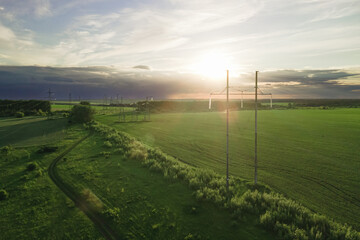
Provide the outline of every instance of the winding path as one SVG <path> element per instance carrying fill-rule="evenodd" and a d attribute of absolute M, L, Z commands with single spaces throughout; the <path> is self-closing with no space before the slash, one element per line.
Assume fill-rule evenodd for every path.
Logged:
<path fill-rule="evenodd" d="M 92 133 L 89 134 L 76 142 L 53 160 L 48 169 L 48 173 L 52 181 L 56 184 L 58 188 L 66 194 L 66 196 L 70 198 L 81 211 L 83 211 L 99 230 L 103 235 L 107 239 L 111 240 L 120 239 L 117 235 L 106 222 L 99 213 L 92 209 L 84 199 L 77 193 L 71 188 L 71 186 L 63 182 L 56 169 L 56 164 L 67 154 L 82 142 L 86 139 L 92 135 Z"/>

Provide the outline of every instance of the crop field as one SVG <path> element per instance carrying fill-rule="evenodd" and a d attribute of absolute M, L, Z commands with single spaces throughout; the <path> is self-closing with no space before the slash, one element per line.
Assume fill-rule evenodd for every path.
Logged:
<path fill-rule="evenodd" d="M 340 222 L 353 224 L 356 228 L 360 227 L 360 174 L 360 109 L 336 109 L 330 110 L 308 109 L 276 110 L 259 112 L 258 132 L 259 144 L 259 181 L 268 185 L 275 190 L 303 204 L 314 211 L 324 214 Z M 221 174 L 225 174 L 225 149 L 226 139 L 225 112 L 211 112 L 209 113 L 185 113 L 155 114 L 151 116 L 152 122 L 118 123 L 118 115 L 100 115 L 96 117 L 98 121 L 126 132 L 151 146 L 156 147 L 186 163 L 203 168 L 210 168 Z M 230 129 L 230 173 L 252 181 L 254 172 L 253 164 L 254 154 L 254 111 L 249 111 L 231 112 Z"/>

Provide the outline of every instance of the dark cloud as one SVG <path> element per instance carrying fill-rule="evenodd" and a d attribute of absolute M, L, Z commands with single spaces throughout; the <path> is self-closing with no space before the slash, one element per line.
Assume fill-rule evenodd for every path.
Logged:
<path fill-rule="evenodd" d="M 259 72 L 259 86 L 266 92 L 271 92 L 275 97 L 277 96 L 281 97 L 281 95 L 294 97 L 295 98 L 360 98 L 359 94 L 356 93 L 356 89 L 360 89 L 360 69 L 352 68 L 354 69 L 342 69 L 302 70 L 282 70 Z M 253 84 L 254 80 L 254 73 L 241 75 L 238 82 L 248 84 Z"/>
<path fill-rule="evenodd" d="M 139 65 L 132 67 L 135 69 L 139 69 L 150 70 L 150 67 L 145 65 Z"/>
<path fill-rule="evenodd" d="M 44 77 L 45 82 L 46 81 L 59 83 L 66 82 L 64 83 L 70 82 L 74 82 L 74 80 L 68 78 L 58 77 Z"/>
<path fill-rule="evenodd" d="M 167 98 L 182 95 L 201 94 L 205 97 L 210 91 L 222 89 L 226 80 L 210 81 L 198 75 L 173 72 L 155 71 L 120 70 L 109 67 L 83 67 L 67 68 L 28 66 L 0 66 L 0 98 L 16 99 L 43 98 L 47 96 L 47 90 L 51 88 L 57 99 L 66 99 L 70 92 L 75 99 L 79 96 L 83 99 L 95 98 L 103 98 L 104 95 L 111 96 L 121 95 L 125 98 L 143 98 L 147 96 L 153 96 L 157 99 Z M 283 70 L 260 72 L 259 76 L 260 86 L 264 91 L 273 93 L 274 98 L 288 97 L 301 98 L 359 98 L 360 80 L 360 69 L 326 69 L 324 70 Z M 232 85 L 244 85 L 253 91 L 254 73 L 241 75 L 237 78 L 231 78 Z"/>
<path fill-rule="evenodd" d="M 0 66 L 0 98 L 41 98 L 45 96 L 49 87 L 55 92 L 55 96 L 59 99 L 66 99 L 70 91 L 73 96 L 81 96 L 81 98 L 101 98 L 105 95 L 109 96 L 118 94 L 127 98 L 142 98 L 151 95 L 157 98 L 167 98 L 172 95 L 180 93 L 196 93 L 202 90 L 204 87 L 201 82 L 193 83 L 198 76 L 187 74 L 182 74 L 170 72 L 160 72 L 152 71 L 147 72 L 130 70 L 124 71 L 120 71 L 114 68 L 106 67 L 63 68 L 45 67 L 26 67 Z M 204 90 L 208 92 L 211 90 Z"/>

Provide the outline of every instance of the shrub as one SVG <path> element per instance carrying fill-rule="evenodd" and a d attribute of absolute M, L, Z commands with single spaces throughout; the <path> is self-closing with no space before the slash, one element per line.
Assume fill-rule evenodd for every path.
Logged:
<path fill-rule="evenodd" d="M 90 102 L 86 101 L 82 101 L 81 100 L 80 105 L 90 105 Z"/>
<path fill-rule="evenodd" d="M 121 212 L 119 208 L 115 207 L 113 208 L 108 208 L 102 212 L 106 217 L 111 219 L 113 221 L 119 224 L 120 224 L 122 219 L 120 214 Z"/>
<path fill-rule="evenodd" d="M 38 149 L 37 153 L 51 153 L 57 151 L 58 147 L 56 146 L 41 146 L 39 150 Z"/>
<path fill-rule="evenodd" d="M 147 149 L 142 145 L 138 142 L 134 142 L 131 146 L 130 144 L 130 148 L 128 152 L 128 157 L 135 160 L 144 161 L 147 159 L 148 155 Z"/>
<path fill-rule="evenodd" d="M 7 156 L 8 155 L 10 155 L 11 151 L 12 153 L 13 147 L 10 145 L 5 146 L 0 148 L 0 153 Z"/>
<path fill-rule="evenodd" d="M 44 113 L 42 109 L 38 109 L 36 115 L 41 116 L 46 116 L 46 112 L 45 111 Z"/>
<path fill-rule="evenodd" d="M 37 169 L 39 170 L 36 170 L 35 177 L 39 177 L 43 175 L 43 171 L 41 169 Z"/>
<path fill-rule="evenodd" d="M 32 171 L 36 169 L 37 168 L 37 164 L 33 162 L 32 162 L 28 164 L 27 169 L 28 171 Z"/>
<path fill-rule="evenodd" d="M 106 158 L 106 159 L 110 157 L 111 153 L 109 152 L 104 151 L 99 153 Z"/>
<path fill-rule="evenodd" d="M 9 195 L 6 190 L 2 189 L 1 191 L 0 189 L 0 200 L 6 200 L 7 199 Z"/>
<path fill-rule="evenodd" d="M 71 120 L 75 122 L 84 123 L 90 122 L 92 120 L 95 113 L 95 112 L 91 107 L 90 105 L 76 105 L 72 108 L 71 113 Z"/>
<path fill-rule="evenodd" d="M 109 141 L 105 141 L 104 144 L 105 147 L 110 148 L 112 147 L 112 143 Z"/>
<path fill-rule="evenodd" d="M 16 118 L 22 118 L 26 115 L 24 113 L 19 111 L 20 112 L 16 112 L 15 115 Z"/>

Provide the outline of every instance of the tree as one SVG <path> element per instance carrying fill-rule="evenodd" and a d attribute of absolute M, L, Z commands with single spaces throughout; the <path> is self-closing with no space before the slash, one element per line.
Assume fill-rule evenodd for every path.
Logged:
<path fill-rule="evenodd" d="M 72 109 L 70 117 L 71 121 L 82 123 L 90 122 L 92 120 L 95 113 L 95 112 L 91 107 L 90 105 L 84 105 L 80 104 L 82 105 L 75 105 Z"/>
<path fill-rule="evenodd" d="M 86 101 L 82 101 L 81 100 L 80 105 L 90 105 L 90 102 Z"/>
<path fill-rule="evenodd" d="M 10 155 L 11 151 L 12 153 L 13 147 L 10 145 L 5 146 L 0 148 L 0 153 L 7 156 L 8 155 Z"/>

